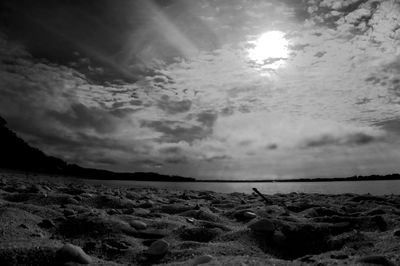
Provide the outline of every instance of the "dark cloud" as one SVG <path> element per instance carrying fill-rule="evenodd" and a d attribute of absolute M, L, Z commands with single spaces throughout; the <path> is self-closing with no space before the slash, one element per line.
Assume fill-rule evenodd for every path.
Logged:
<path fill-rule="evenodd" d="M 225 116 L 233 115 L 234 113 L 234 108 L 232 107 L 225 107 L 221 110 L 221 114 Z"/>
<path fill-rule="evenodd" d="M 136 106 L 140 106 L 144 103 L 140 100 L 131 100 L 129 103 L 132 105 Z"/>
<path fill-rule="evenodd" d="M 133 113 L 134 113 L 141 109 L 139 108 L 134 109 L 132 108 L 117 108 L 119 109 L 115 109 L 108 112 L 114 116 L 120 118 L 124 118 Z"/>
<path fill-rule="evenodd" d="M 182 152 L 182 148 L 178 146 L 173 146 L 171 147 L 166 147 L 159 149 L 160 153 L 165 154 L 178 154 Z"/>
<path fill-rule="evenodd" d="M 87 158 L 84 160 L 89 161 L 93 163 L 108 166 L 112 166 L 117 165 L 121 162 L 119 162 L 116 160 L 105 157 L 104 157 L 103 153 L 101 156 L 100 154 L 100 158 L 93 158 L 95 159 Z"/>
<path fill-rule="evenodd" d="M 136 1 L 122 0 L 117 3 L 112 0 L 97 0 L 75 1 L 65 0 L 51 1 L 47 0 L 25 1 L 4 0 L 0 2 L 1 25 L 7 32 L 11 39 L 21 41 L 36 58 L 45 58 L 52 62 L 72 67 L 86 75 L 93 82 L 102 84 L 119 80 L 133 82 L 144 76 L 154 75 L 154 68 L 164 61 L 171 61 L 187 55 L 186 48 L 189 44 L 193 45 L 193 50 L 215 48 L 218 42 L 215 34 L 196 16 L 190 10 L 198 5 L 186 5 L 180 1 L 174 1 L 173 9 L 169 5 L 153 3 L 155 1 L 140 0 Z M 191 31 L 185 30 L 189 24 Z"/>
<path fill-rule="evenodd" d="M 216 113 L 210 111 L 207 111 L 197 114 L 197 121 L 203 124 L 205 127 L 212 128 L 216 121 L 218 116 Z"/>
<path fill-rule="evenodd" d="M 319 58 L 323 57 L 326 53 L 325 51 L 320 51 L 316 53 L 315 52 L 314 56 Z"/>
<path fill-rule="evenodd" d="M 142 159 L 144 160 L 140 160 L 134 161 L 134 164 L 140 166 L 138 167 L 149 168 L 159 168 L 163 166 L 164 164 L 158 161 L 150 159 Z"/>
<path fill-rule="evenodd" d="M 165 159 L 164 162 L 167 164 L 184 164 L 188 162 L 188 158 L 183 156 L 179 156 L 181 157 L 173 157 Z"/>
<path fill-rule="evenodd" d="M 339 137 L 330 135 L 324 135 L 320 136 L 317 138 L 306 140 L 303 146 L 303 147 L 308 148 L 320 147 L 325 146 L 346 145 L 350 146 L 354 145 L 356 146 L 369 144 L 373 142 L 378 141 L 381 139 L 377 137 L 366 133 L 360 133 L 362 132 L 358 133 L 354 133 Z"/>
<path fill-rule="evenodd" d="M 384 121 L 377 123 L 375 123 L 375 126 L 377 126 L 383 129 L 389 133 L 391 133 L 395 135 L 399 135 L 400 137 L 400 117 Z"/>
<path fill-rule="evenodd" d="M 249 146 L 253 143 L 255 142 L 252 140 L 243 140 L 238 143 L 240 146 L 245 146 L 243 147 L 248 146 Z"/>
<path fill-rule="evenodd" d="M 98 108 L 92 107 L 88 107 L 82 104 L 78 103 L 73 103 L 69 109 L 63 112 L 51 110 L 48 111 L 48 115 L 68 127 L 74 128 L 87 129 L 93 129 L 100 133 L 108 133 L 112 132 L 116 129 L 117 125 L 116 117 L 112 115 L 108 112 L 104 110 Z"/>
<path fill-rule="evenodd" d="M 189 100 L 185 100 L 177 101 L 171 100 L 167 97 L 163 97 L 162 100 L 159 101 L 157 105 L 159 108 L 163 110 L 169 114 L 174 114 L 181 113 L 189 111 L 192 105 L 192 102 Z"/>
<path fill-rule="evenodd" d="M 156 130 L 164 135 L 158 141 L 165 142 L 169 142 L 176 143 L 181 141 L 185 141 L 191 143 L 196 140 L 203 139 L 210 135 L 213 132 L 210 128 L 198 126 L 188 125 L 184 123 L 175 121 L 161 120 L 163 121 L 142 121 L 141 126 L 150 128 Z"/>
<path fill-rule="evenodd" d="M 210 157 L 209 157 L 204 160 L 208 162 L 213 162 L 223 160 L 227 160 L 232 159 L 232 157 L 228 155 L 218 155 Z"/>
<path fill-rule="evenodd" d="M 274 143 L 270 144 L 268 144 L 265 148 L 268 150 L 274 150 L 278 149 L 278 145 Z"/>
<path fill-rule="evenodd" d="M 364 98 L 358 99 L 356 103 L 354 104 L 361 105 L 366 104 L 372 101 L 370 100 L 372 99 L 365 97 Z"/>

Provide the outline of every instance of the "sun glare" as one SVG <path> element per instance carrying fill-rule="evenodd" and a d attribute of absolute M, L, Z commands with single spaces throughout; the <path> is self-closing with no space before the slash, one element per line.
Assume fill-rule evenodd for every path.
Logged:
<path fill-rule="evenodd" d="M 288 41 L 285 37 L 284 33 L 280 31 L 269 31 L 262 34 L 257 40 L 253 42 L 254 47 L 248 51 L 250 59 L 256 61 L 257 63 L 261 63 L 272 64 L 277 62 L 288 57 Z"/>

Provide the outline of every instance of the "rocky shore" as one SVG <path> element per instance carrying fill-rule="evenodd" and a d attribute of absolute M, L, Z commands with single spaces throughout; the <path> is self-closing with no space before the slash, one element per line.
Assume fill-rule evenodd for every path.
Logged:
<path fill-rule="evenodd" d="M 0 265 L 77 265 L 81 264 L 100 265 L 241 265 L 400 265 L 400 195 L 375 196 L 350 194 L 332 195 L 294 193 L 267 195 L 262 199 L 259 195 L 238 193 L 226 194 L 204 191 L 179 191 L 145 188 L 95 186 L 89 185 L 78 179 L 10 173 L 2 172 L 0 176 Z"/>

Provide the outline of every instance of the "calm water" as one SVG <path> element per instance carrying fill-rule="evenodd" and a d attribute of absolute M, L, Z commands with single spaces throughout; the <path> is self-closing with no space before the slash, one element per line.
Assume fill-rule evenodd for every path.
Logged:
<path fill-rule="evenodd" d="M 286 193 L 294 192 L 317 193 L 333 194 L 348 193 L 353 193 L 362 194 L 369 193 L 377 195 L 390 194 L 400 194 L 400 180 L 380 181 L 368 181 L 346 182 L 304 182 L 282 183 L 226 183 L 213 183 L 191 182 L 176 183 L 170 182 L 155 182 L 133 181 L 92 180 L 85 180 L 91 184 L 100 184 L 114 186 L 141 187 L 150 187 L 177 190 L 202 190 L 229 193 L 236 192 L 251 193 L 254 187 L 258 189 L 265 194 Z"/>

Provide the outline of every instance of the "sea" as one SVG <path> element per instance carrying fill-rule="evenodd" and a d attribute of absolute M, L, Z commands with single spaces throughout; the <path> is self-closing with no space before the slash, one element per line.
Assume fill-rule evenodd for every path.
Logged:
<path fill-rule="evenodd" d="M 252 188 L 256 188 L 261 192 L 265 194 L 288 193 L 294 192 L 301 193 L 341 194 L 346 193 L 365 194 L 369 193 L 373 195 L 400 194 L 400 180 L 387 180 L 365 181 L 343 181 L 321 182 L 247 182 L 243 183 L 231 182 L 164 182 L 142 181 L 99 180 L 86 179 L 86 182 L 93 185 L 119 186 L 128 187 L 153 188 L 176 190 L 186 190 L 209 191 L 228 193 L 238 192 L 243 193 L 252 193 Z"/>

